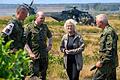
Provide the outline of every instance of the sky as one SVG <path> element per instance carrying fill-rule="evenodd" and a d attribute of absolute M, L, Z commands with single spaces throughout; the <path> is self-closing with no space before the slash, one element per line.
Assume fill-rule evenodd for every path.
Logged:
<path fill-rule="evenodd" d="M 56 4 L 69 3 L 120 3 L 120 0 L 34 0 L 34 4 Z M 0 4 L 20 4 L 25 3 L 29 4 L 32 0 L 0 0 Z"/>

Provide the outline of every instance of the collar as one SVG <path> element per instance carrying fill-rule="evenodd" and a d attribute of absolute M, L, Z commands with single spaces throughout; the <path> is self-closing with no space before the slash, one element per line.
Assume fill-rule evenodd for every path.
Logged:
<path fill-rule="evenodd" d="M 74 40 L 78 37 L 79 37 L 78 33 L 75 33 L 74 36 Z M 64 38 L 67 39 L 68 39 L 69 35 L 67 34 L 65 34 Z"/>

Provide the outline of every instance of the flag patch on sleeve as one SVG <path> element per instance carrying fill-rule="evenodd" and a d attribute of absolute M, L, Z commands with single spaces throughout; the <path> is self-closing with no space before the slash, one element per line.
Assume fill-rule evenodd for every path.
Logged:
<path fill-rule="evenodd" d="M 10 35 L 12 32 L 14 25 L 15 24 L 11 23 L 9 24 L 1 31 L 7 35 Z"/>

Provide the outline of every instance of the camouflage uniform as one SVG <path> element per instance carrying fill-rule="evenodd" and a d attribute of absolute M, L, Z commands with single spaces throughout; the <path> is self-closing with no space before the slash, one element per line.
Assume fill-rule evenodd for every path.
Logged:
<path fill-rule="evenodd" d="M 37 26 L 33 21 L 32 23 L 28 25 L 25 32 L 26 32 L 27 39 L 27 43 L 31 49 L 33 53 L 37 55 L 39 58 L 33 61 L 33 73 L 32 71 L 34 77 L 35 76 L 39 76 L 39 72 L 41 72 L 41 74 L 42 80 L 46 80 L 46 72 L 48 65 L 48 52 L 46 48 L 47 48 L 47 43 L 46 45 L 47 38 L 51 38 L 52 36 L 52 35 L 46 24 L 42 24 L 39 26 Z"/>
<path fill-rule="evenodd" d="M 11 50 L 14 49 L 18 49 L 16 50 L 21 49 L 23 49 L 25 44 L 25 39 L 24 32 L 24 28 L 22 26 L 22 22 L 14 18 L 9 22 L 9 23 L 2 31 L 2 35 L 1 35 L 4 39 L 3 45 L 4 44 L 6 44 L 9 40 L 13 40 L 15 41 L 11 44 L 10 48 Z"/>
<path fill-rule="evenodd" d="M 109 25 L 107 26 L 106 26 L 101 35 L 100 40 L 100 51 L 99 49 L 100 55 L 100 60 L 103 65 L 102 67 L 97 69 L 94 77 L 93 80 L 116 80 L 116 67 L 118 66 L 118 62 L 117 47 L 117 43 L 118 37 L 113 28 Z"/>

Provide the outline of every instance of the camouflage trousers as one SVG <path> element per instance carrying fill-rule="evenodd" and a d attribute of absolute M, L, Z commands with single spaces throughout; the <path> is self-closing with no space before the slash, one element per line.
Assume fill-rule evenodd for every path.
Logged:
<path fill-rule="evenodd" d="M 48 66 L 48 57 L 43 57 L 45 58 L 40 58 L 35 60 L 31 63 L 31 67 L 32 71 L 31 69 L 32 73 L 32 77 L 35 76 L 39 77 L 41 80 L 46 80 L 46 73 Z"/>
<path fill-rule="evenodd" d="M 92 80 L 117 80 L 116 77 L 116 68 L 111 70 L 113 71 L 109 73 L 102 73 L 98 68 L 96 71 L 94 76 Z"/>

